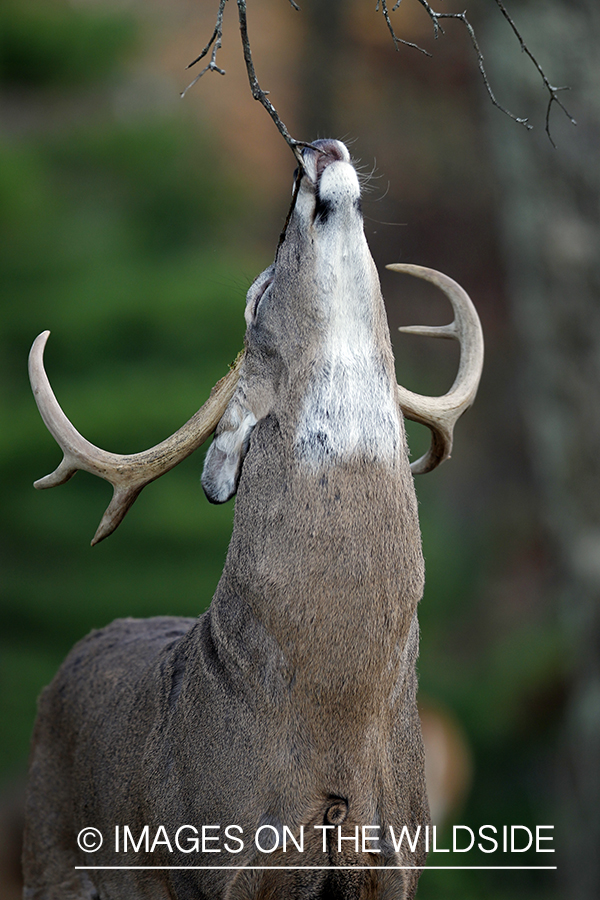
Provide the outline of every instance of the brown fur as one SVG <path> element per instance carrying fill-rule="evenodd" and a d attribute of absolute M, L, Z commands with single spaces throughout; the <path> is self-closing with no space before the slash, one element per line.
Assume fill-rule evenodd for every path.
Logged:
<path fill-rule="evenodd" d="M 198 619 L 119 620 L 79 642 L 41 698 L 32 747 L 24 860 L 27 900 L 222 898 L 229 900 L 413 898 L 418 875 L 386 866 L 423 865 L 424 851 L 396 853 L 386 840 L 379 855 L 343 850 L 342 863 L 378 868 L 344 870 L 331 839 L 326 854 L 313 841 L 305 853 L 259 853 L 251 838 L 265 822 L 279 829 L 342 821 L 351 834 L 354 825 L 413 829 L 429 823 L 422 743 L 416 704 L 417 608 L 424 580 L 417 510 L 400 409 L 394 405 L 397 446 L 389 457 L 352 452 L 323 466 L 307 465 L 296 445 L 304 398 L 317 377 L 327 333 L 327 284 L 343 276 L 345 264 L 354 266 L 362 305 L 385 395 L 395 395 L 394 364 L 378 279 L 364 240 L 360 215 L 349 209 L 340 247 L 359 248 L 349 264 L 343 253 L 323 279 L 321 233 L 337 228 L 336 209 L 323 224 L 306 213 L 316 189 L 306 175 L 304 192 L 276 261 L 272 283 L 247 331 L 247 352 L 238 392 L 216 435 L 235 430 L 235 408 L 251 409 L 258 423 L 242 449 L 233 533 L 223 573 L 209 610 Z M 111 845 L 115 826 L 128 825 L 135 834 L 164 825 L 170 833 L 185 825 L 241 825 L 246 845 L 241 853 L 188 854 L 159 847 L 152 853 L 115 854 Z M 77 872 L 74 865 L 277 865 L 276 869 Z M 106 842 L 97 854 L 78 851 L 76 836 L 85 825 L 101 829 Z M 292 864 L 329 866 L 329 871 L 279 869 Z M 218 484 L 221 463 L 216 453 L 213 483 Z M 341 165 L 338 147 L 322 146 Z"/>

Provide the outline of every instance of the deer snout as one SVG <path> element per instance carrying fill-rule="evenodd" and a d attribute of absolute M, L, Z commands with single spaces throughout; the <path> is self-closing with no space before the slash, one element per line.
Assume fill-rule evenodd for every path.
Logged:
<path fill-rule="evenodd" d="M 358 177 L 351 161 L 349 152 L 343 143 L 332 139 L 322 139 L 303 149 L 304 171 L 303 187 L 307 196 L 315 199 L 310 214 L 312 223 L 321 226 L 328 222 L 332 213 L 352 210 L 351 214 L 354 220 L 356 211 L 360 212 L 360 186 Z"/>
<path fill-rule="evenodd" d="M 313 183 L 317 184 L 326 168 L 332 163 L 337 162 L 350 163 L 350 155 L 345 145 L 339 141 L 332 139 L 320 139 L 315 141 L 309 146 L 304 148 L 302 152 L 304 162 L 305 170 Z"/>

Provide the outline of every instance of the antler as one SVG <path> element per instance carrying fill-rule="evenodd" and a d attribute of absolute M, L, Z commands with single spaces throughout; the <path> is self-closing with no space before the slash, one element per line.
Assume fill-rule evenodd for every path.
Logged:
<path fill-rule="evenodd" d="M 110 453 L 93 445 L 80 434 L 64 414 L 53 392 L 44 369 L 43 354 L 50 331 L 44 331 L 33 342 L 29 358 L 29 375 L 32 388 L 42 419 L 64 453 L 63 459 L 55 471 L 34 483 L 35 488 L 44 489 L 65 483 L 80 469 L 109 480 L 113 487 L 113 497 L 92 540 L 92 546 L 110 535 L 120 523 L 144 486 L 176 466 L 201 445 L 215 429 L 233 395 L 239 376 L 244 354 L 240 353 L 228 374 L 214 386 L 206 403 L 175 433 L 159 444 L 143 452 L 127 455 Z M 475 398 L 483 363 L 483 338 L 479 319 L 472 303 L 465 291 L 449 277 L 432 269 L 404 264 L 391 264 L 386 268 L 429 281 L 441 289 L 451 302 L 456 317 L 451 324 L 437 327 L 411 326 L 399 328 L 403 332 L 459 340 L 461 347 L 460 365 L 454 384 L 448 393 L 440 397 L 425 397 L 397 385 L 399 405 L 406 417 L 428 426 L 432 432 L 432 443 L 427 453 L 410 466 L 414 474 L 429 472 L 451 455 L 454 424 Z"/>
<path fill-rule="evenodd" d="M 481 376 L 484 352 L 483 335 L 478 315 L 467 293 L 451 278 L 432 269 L 408 264 L 391 264 L 385 267 L 396 272 L 409 274 L 432 283 L 442 290 L 451 303 L 455 316 L 453 323 L 442 326 L 407 326 L 399 328 L 401 332 L 457 340 L 461 348 L 459 368 L 453 385 L 448 393 L 439 397 L 427 397 L 412 392 L 398 384 L 398 398 L 400 407 L 407 418 L 425 424 L 432 431 L 432 441 L 428 452 L 410 465 L 413 474 L 422 474 L 430 471 L 450 456 L 453 440 L 453 429 L 457 420 L 473 403 Z"/>
<path fill-rule="evenodd" d="M 129 455 L 114 454 L 103 450 L 90 443 L 77 431 L 63 412 L 52 390 L 44 368 L 43 353 L 50 331 L 45 331 L 38 336 L 32 346 L 29 357 L 29 377 L 36 402 L 44 423 L 63 451 L 64 458 L 55 471 L 35 482 L 34 487 L 44 489 L 65 483 L 80 469 L 99 476 L 111 483 L 114 489 L 112 499 L 91 542 L 93 546 L 112 533 L 120 523 L 144 486 L 176 466 L 201 445 L 215 429 L 236 387 L 243 358 L 243 352 L 239 354 L 229 373 L 214 386 L 206 403 L 176 432 L 164 441 L 145 451 Z"/>

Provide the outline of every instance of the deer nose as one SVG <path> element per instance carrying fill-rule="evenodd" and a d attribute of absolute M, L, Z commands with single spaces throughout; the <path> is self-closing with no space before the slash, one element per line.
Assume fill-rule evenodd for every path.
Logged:
<path fill-rule="evenodd" d="M 343 143 L 334 139 L 318 139 L 313 142 L 310 147 L 304 149 L 316 149 L 322 155 L 329 157 L 331 161 L 344 161 L 349 162 L 349 152 Z"/>
<path fill-rule="evenodd" d="M 316 162 L 316 176 L 318 180 L 327 166 L 334 162 L 350 162 L 350 155 L 344 144 L 334 139 L 320 139 L 314 141 L 309 147 L 305 147 L 302 152 L 304 158 L 312 158 L 313 166 Z"/>

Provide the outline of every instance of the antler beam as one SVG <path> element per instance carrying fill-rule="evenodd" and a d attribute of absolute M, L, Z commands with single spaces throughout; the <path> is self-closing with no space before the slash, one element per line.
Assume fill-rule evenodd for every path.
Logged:
<path fill-rule="evenodd" d="M 438 397 L 428 397 L 414 393 L 398 384 L 398 402 L 405 416 L 427 426 L 432 431 L 432 440 L 428 453 L 411 464 L 412 474 L 421 474 L 429 472 L 450 456 L 453 442 L 453 430 L 457 420 L 473 403 L 479 383 L 483 366 L 484 348 L 483 336 L 479 318 L 471 300 L 463 288 L 447 275 L 429 268 L 406 264 L 389 264 L 386 269 L 410 275 L 430 282 L 443 291 L 451 303 L 455 317 L 452 323 L 442 326 L 405 326 L 398 329 L 406 333 L 457 340 L 461 348 L 459 368 L 453 385 L 445 395 Z"/>
<path fill-rule="evenodd" d="M 206 403 L 176 432 L 164 441 L 145 451 L 129 455 L 116 454 L 103 450 L 86 440 L 75 428 L 63 412 L 53 392 L 44 368 L 43 354 L 50 331 L 45 331 L 38 336 L 32 346 L 29 357 L 29 377 L 36 402 L 44 423 L 63 451 L 63 459 L 55 471 L 33 483 L 36 489 L 45 489 L 65 483 L 79 470 L 90 472 L 110 482 L 113 487 L 113 496 L 91 543 L 96 544 L 111 534 L 120 523 L 144 486 L 176 466 L 204 443 L 216 427 L 236 387 L 244 353 L 239 354 L 229 373 L 214 386 Z"/>

